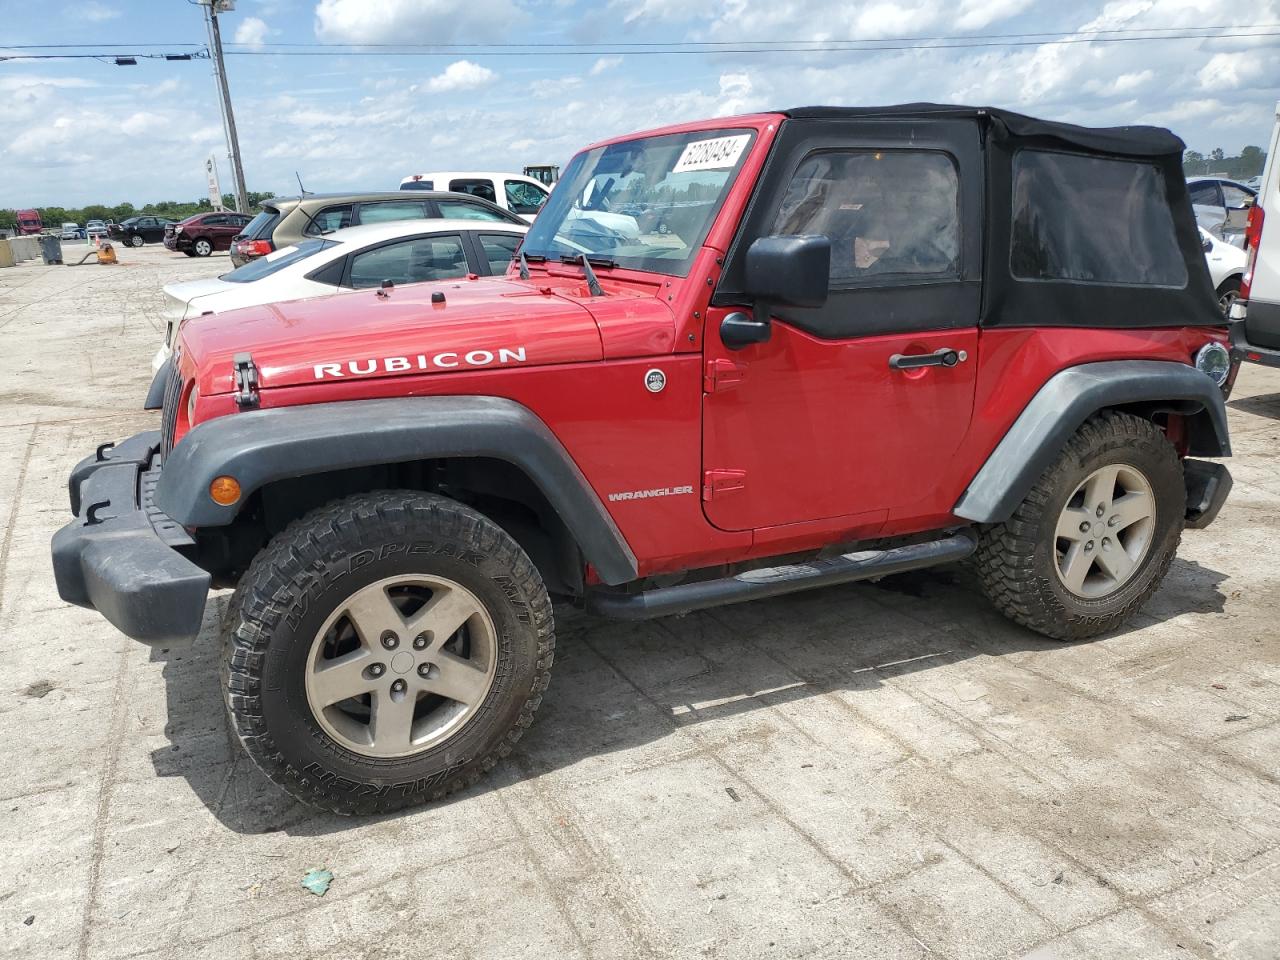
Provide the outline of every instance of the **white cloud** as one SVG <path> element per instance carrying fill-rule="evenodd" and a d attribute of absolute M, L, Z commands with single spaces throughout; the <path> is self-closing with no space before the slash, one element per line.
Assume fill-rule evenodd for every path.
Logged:
<path fill-rule="evenodd" d="M 101 22 L 121 17 L 121 12 L 114 8 L 109 7 L 97 0 L 89 0 L 79 7 L 77 12 L 79 16 L 92 22 Z"/>
<path fill-rule="evenodd" d="M 357 44 L 391 41 L 416 41 L 426 43 L 448 41 L 465 34 L 473 34 L 479 39 L 492 36 L 495 23 L 508 26 L 525 19 L 524 12 L 509 0 L 366 0 L 319 0 L 315 12 L 315 32 L 320 38 Z"/>
<path fill-rule="evenodd" d="M 960 30 L 978 30 L 1017 15 L 1029 9 L 1032 5 L 1032 0 L 961 0 L 954 26 Z"/>
<path fill-rule="evenodd" d="M 624 58 L 621 56 L 605 56 L 596 60 L 589 70 L 590 76 L 597 76 L 622 64 Z"/>
<path fill-rule="evenodd" d="M 487 85 L 497 79 L 497 75 L 494 71 L 468 60 L 461 60 L 450 64 L 442 73 L 429 79 L 425 85 L 428 92 L 439 93 L 474 89 Z"/>
<path fill-rule="evenodd" d="M 236 44 L 243 44 L 255 49 L 260 49 L 265 42 L 271 30 L 265 21 L 260 18 L 251 16 L 242 21 L 237 28 L 234 37 Z"/>

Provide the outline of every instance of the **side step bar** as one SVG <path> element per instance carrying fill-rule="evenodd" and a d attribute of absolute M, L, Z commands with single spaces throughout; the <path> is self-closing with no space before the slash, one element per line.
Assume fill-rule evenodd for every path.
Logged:
<path fill-rule="evenodd" d="M 799 564 L 752 570 L 727 578 L 658 588 L 635 594 L 592 592 L 586 598 L 588 611 L 616 619 L 639 620 L 693 611 L 710 607 L 768 598 L 808 589 L 876 578 L 963 559 L 975 552 L 977 541 L 973 531 L 963 530 L 954 535 L 938 540 L 884 550 L 865 551 Z"/>

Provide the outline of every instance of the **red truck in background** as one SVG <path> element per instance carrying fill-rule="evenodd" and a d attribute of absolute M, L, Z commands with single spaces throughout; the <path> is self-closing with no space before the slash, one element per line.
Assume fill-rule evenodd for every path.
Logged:
<path fill-rule="evenodd" d="M 43 232 L 44 226 L 38 210 L 34 209 L 24 209 L 15 211 L 17 223 L 17 231 L 19 235 L 38 235 Z"/>

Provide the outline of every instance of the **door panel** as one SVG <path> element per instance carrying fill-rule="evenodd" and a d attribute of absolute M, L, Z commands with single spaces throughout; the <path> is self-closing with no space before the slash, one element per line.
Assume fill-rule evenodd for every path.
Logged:
<path fill-rule="evenodd" d="M 975 327 L 828 341 L 817 339 L 775 318 L 770 341 L 737 352 L 726 350 L 715 331 L 727 310 L 712 310 L 709 319 L 707 358 L 734 366 L 715 380 L 736 380 L 704 394 L 704 461 L 707 469 L 742 470 L 742 489 L 712 494 L 703 507 L 709 521 L 723 530 L 742 530 L 891 509 L 926 500 L 953 457 L 967 431 L 973 401 L 978 333 Z M 966 352 L 966 360 L 953 367 L 938 366 L 894 371 L 888 361 L 895 354 L 926 354 L 945 348 Z"/>
<path fill-rule="evenodd" d="M 973 405 L 981 296 L 983 165 L 976 123 L 944 119 L 903 123 L 879 121 L 785 121 L 757 188 L 757 195 L 732 246 L 704 334 L 704 513 L 715 527 L 736 531 L 832 519 L 938 513 L 930 498 L 966 436 Z M 720 321 L 735 309 L 751 309 L 744 293 L 744 253 L 758 236 L 816 234 L 831 241 L 830 291 L 826 303 L 814 308 L 774 308 L 769 340 L 737 351 L 727 349 L 719 335 Z M 890 365 L 894 356 L 932 355 L 954 350 L 954 364 L 901 369 Z"/>

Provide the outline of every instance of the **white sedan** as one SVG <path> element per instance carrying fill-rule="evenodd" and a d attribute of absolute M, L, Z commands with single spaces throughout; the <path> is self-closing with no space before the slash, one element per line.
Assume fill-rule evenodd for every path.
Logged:
<path fill-rule="evenodd" d="M 1225 316 L 1229 313 L 1232 303 L 1238 298 L 1242 280 L 1247 264 L 1247 256 L 1243 250 L 1213 235 L 1206 229 L 1200 228 L 1201 242 L 1220 306 Z"/>
<path fill-rule="evenodd" d="M 252 261 L 220 277 L 169 284 L 164 287 L 166 336 L 152 363 L 154 372 L 170 357 L 182 322 L 188 318 L 257 305 L 310 298 L 378 286 L 386 279 L 397 285 L 504 273 L 527 228 L 502 222 L 442 219 L 401 221 L 352 227 L 299 242 Z"/>

